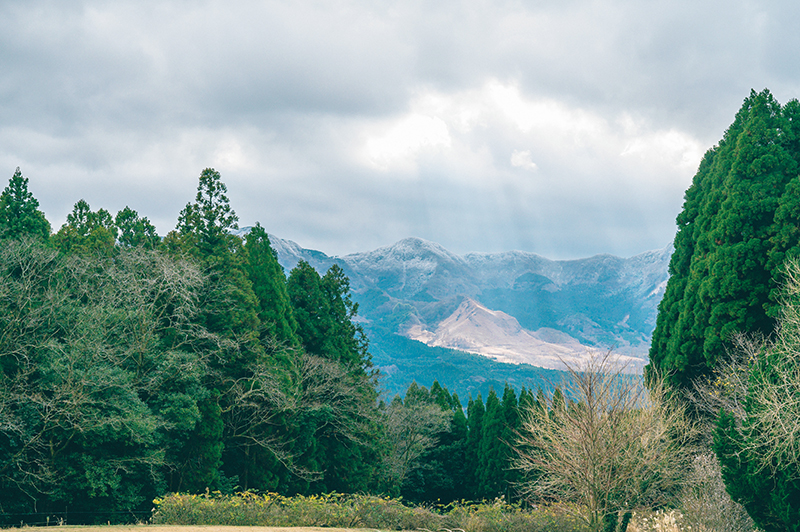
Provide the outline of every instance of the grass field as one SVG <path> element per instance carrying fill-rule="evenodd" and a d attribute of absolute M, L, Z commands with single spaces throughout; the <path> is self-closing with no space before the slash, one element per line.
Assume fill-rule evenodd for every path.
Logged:
<path fill-rule="evenodd" d="M 320 527 L 285 527 L 263 526 L 209 526 L 149 525 L 104 525 L 90 526 L 67 525 L 55 527 L 25 527 L 25 531 L 36 532 L 57 531 L 66 532 L 210 532 L 219 530 L 221 532 L 351 532 L 355 530 L 367 530 L 374 531 L 374 528 L 342 528 Z M 19 530 L 15 528 L 6 528 L 2 530 Z"/>

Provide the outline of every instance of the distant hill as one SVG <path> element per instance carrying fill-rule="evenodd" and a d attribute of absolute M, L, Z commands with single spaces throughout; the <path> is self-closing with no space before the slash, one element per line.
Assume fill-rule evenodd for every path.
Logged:
<path fill-rule="evenodd" d="M 432 366 L 453 349 L 517 365 L 516 370 L 528 369 L 527 363 L 544 368 L 560 368 L 562 359 L 577 361 L 591 351 L 613 349 L 628 360 L 632 369 L 640 370 L 645 363 L 659 303 L 667 282 L 672 245 L 625 259 L 605 254 L 578 260 L 555 261 L 527 252 L 453 254 L 438 244 L 417 238 L 409 238 L 376 250 L 334 258 L 272 235 L 270 239 L 282 266 L 289 271 L 302 259 L 324 273 L 333 263 L 339 264 L 351 280 L 354 301 L 359 302 L 359 316 L 371 340 L 375 364 L 383 368 L 390 391 L 404 390 L 412 377 L 411 364 L 401 351 L 414 352 L 422 368 L 429 357 Z M 427 376 L 447 380 L 443 373 L 428 372 Z M 515 367 L 501 364 L 513 373 Z M 476 364 L 486 361 L 478 357 Z"/>

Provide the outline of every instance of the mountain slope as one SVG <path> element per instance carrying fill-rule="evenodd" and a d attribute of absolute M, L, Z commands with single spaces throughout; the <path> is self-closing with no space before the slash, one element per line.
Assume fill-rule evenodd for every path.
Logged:
<path fill-rule="evenodd" d="M 288 271 L 303 259 L 322 272 L 335 263 L 341 266 L 350 279 L 354 299 L 359 305 L 359 317 L 376 346 L 382 339 L 398 334 L 424 341 L 427 345 L 466 350 L 499 360 L 537 364 L 543 367 L 553 367 L 556 355 L 573 359 L 589 349 L 613 349 L 621 355 L 633 357 L 633 366 L 640 367 L 645 363 L 659 303 L 668 277 L 667 267 L 673 246 L 627 258 L 604 255 L 575 260 L 555 261 L 527 252 L 453 254 L 438 244 L 417 238 L 409 238 L 376 250 L 333 258 L 321 252 L 305 249 L 293 242 L 269 235 L 281 264 Z"/>

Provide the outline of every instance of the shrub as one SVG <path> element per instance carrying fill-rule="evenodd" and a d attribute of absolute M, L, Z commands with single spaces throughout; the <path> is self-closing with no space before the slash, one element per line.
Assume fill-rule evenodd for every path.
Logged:
<path fill-rule="evenodd" d="M 361 495 L 349 495 L 337 494 L 285 497 L 272 493 L 261 494 L 250 492 L 229 495 L 213 492 L 199 495 L 173 494 L 154 500 L 156 506 L 151 520 L 153 524 L 174 525 L 301 527 L 300 526 L 442 531 L 489 532 L 584 532 L 584 525 L 559 506 L 546 506 L 526 509 L 497 500 L 492 503 L 477 503 L 461 502 L 439 507 L 407 507 L 398 499 Z"/>

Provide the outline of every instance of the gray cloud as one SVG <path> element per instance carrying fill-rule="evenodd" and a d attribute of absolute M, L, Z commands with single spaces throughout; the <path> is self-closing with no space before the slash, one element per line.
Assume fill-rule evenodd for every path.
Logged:
<path fill-rule="evenodd" d="M 558 258 L 605 252 L 627 255 L 664 246 L 674 235 L 674 220 L 701 153 L 718 140 L 751 88 L 770 87 L 782 103 L 798 95 L 800 70 L 792 55 L 800 39 L 791 24 L 800 8 L 789 2 L 645 2 L 628 0 L 535 2 L 371 2 L 360 0 L 313 4 L 292 2 L 150 1 L 21 2 L 9 0 L 0 3 L 0 171 L 21 166 L 49 219 L 57 228 L 78 198 L 113 211 L 129 205 L 152 219 L 163 234 L 174 226 L 180 208 L 193 198 L 198 174 L 207 165 L 220 169 L 243 225 L 260 221 L 270 232 L 334 254 L 370 249 L 412 235 L 432 239 L 457 252 L 526 249 Z"/>

